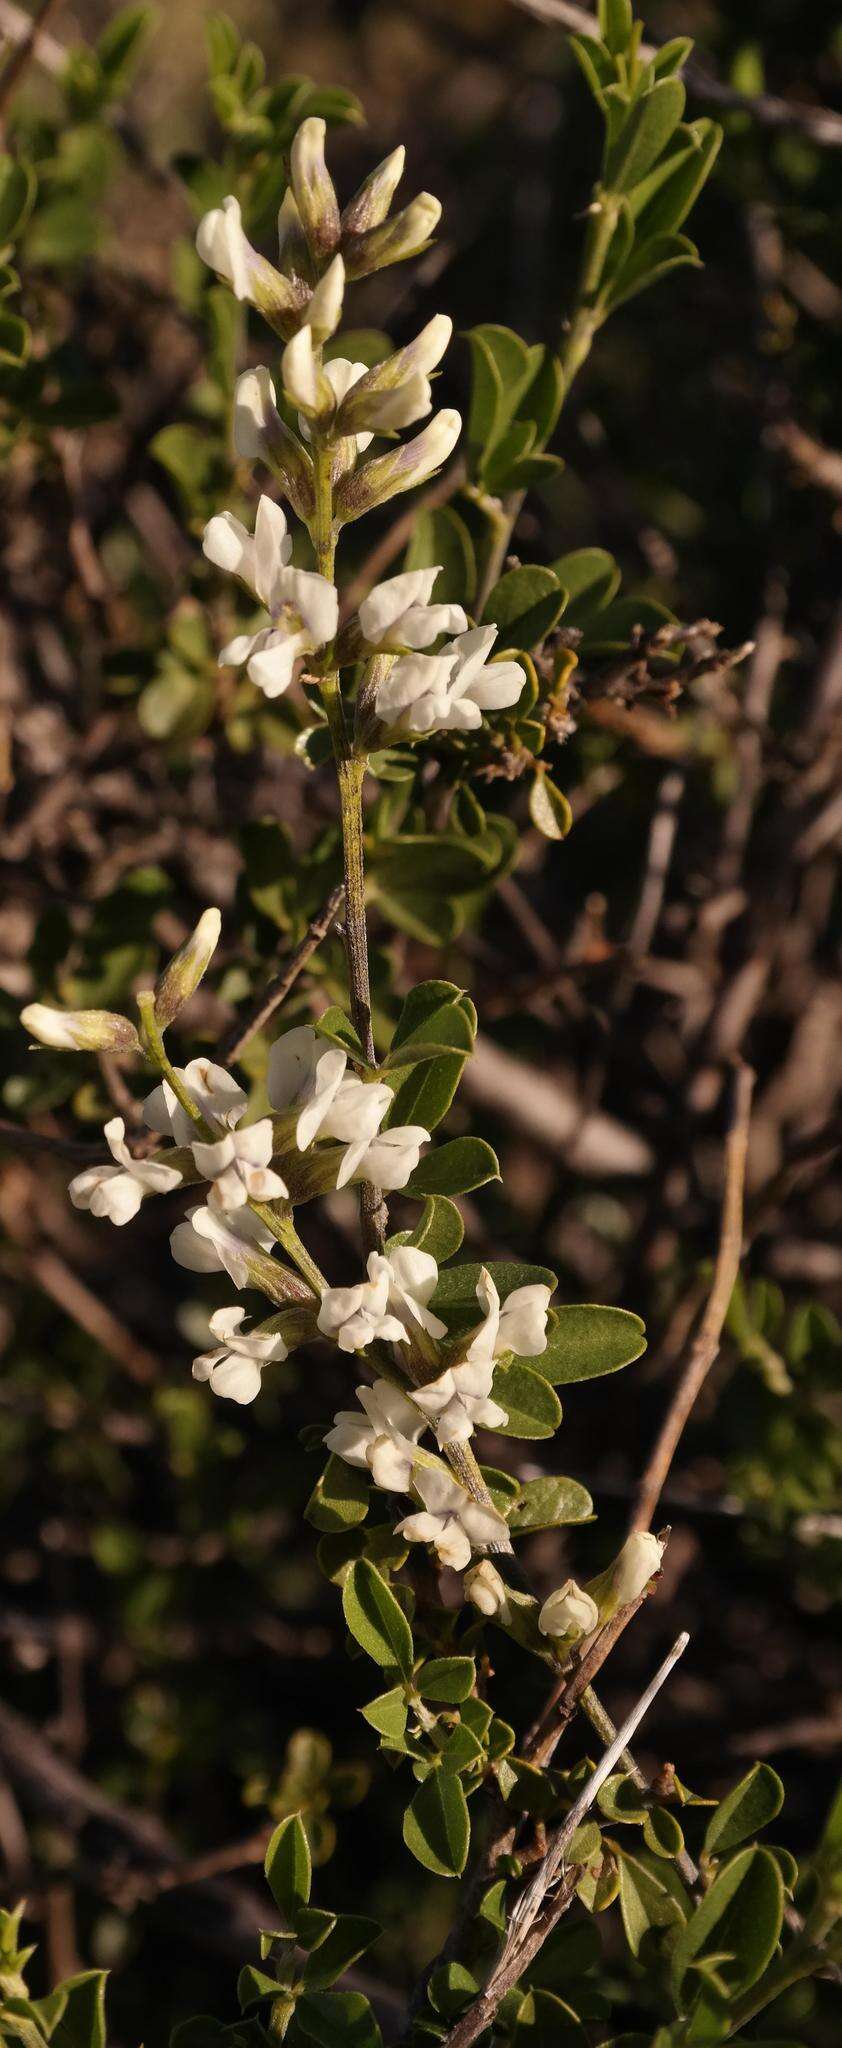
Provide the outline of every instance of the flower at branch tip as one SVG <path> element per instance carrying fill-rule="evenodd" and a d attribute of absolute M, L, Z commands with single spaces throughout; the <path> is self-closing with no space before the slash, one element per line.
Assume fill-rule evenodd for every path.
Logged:
<path fill-rule="evenodd" d="M 212 1182 L 210 1198 L 211 1205 L 226 1212 L 243 1207 L 250 1199 L 265 1202 L 286 1198 L 288 1193 L 285 1182 L 270 1166 L 273 1149 L 272 1119 L 266 1118 L 240 1131 L 229 1131 L 216 1142 L 194 1141 L 192 1147 L 193 1159 L 201 1177 Z"/>
<path fill-rule="evenodd" d="M 441 572 L 440 566 L 405 572 L 376 585 L 359 606 L 359 621 L 363 637 L 369 647 L 381 651 L 417 650 L 427 647 L 444 632 L 458 633 L 467 627 L 467 618 L 461 606 L 447 603 L 433 604 L 429 602 L 435 581 Z"/>
<path fill-rule="evenodd" d="M 393 197 L 402 176 L 405 164 L 405 147 L 400 145 L 370 172 L 344 209 L 341 220 L 343 234 L 360 234 L 379 224 L 387 217 Z"/>
<path fill-rule="evenodd" d="M 169 1025 L 200 983 L 218 945 L 221 931 L 221 911 L 216 907 L 209 907 L 203 913 L 191 934 L 170 960 L 156 983 L 154 1013 L 156 1023 L 163 1029 Z"/>
<path fill-rule="evenodd" d="M 466 1362 L 446 1369 L 439 1378 L 418 1388 L 415 1397 L 419 1405 L 431 1419 L 440 1448 L 450 1443 L 468 1441 L 476 1427 L 502 1428 L 508 1420 L 507 1411 L 490 1398 L 494 1367 L 493 1359 L 472 1363 Z"/>
<path fill-rule="evenodd" d="M 259 500 L 253 537 L 229 511 L 214 516 L 204 529 L 203 548 L 208 559 L 220 568 L 239 577 L 267 609 L 271 624 L 255 633 L 239 635 L 220 652 L 220 665 L 246 665 L 249 676 L 269 698 L 282 694 L 290 684 L 296 659 L 323 646 L 335 636 L 338 620 L 338 596 L 333 584 L 314 572 L 301 570 L 291 565 L 292 544 L 283 510 L 265 495 Z"/>
<path fill-rule="evenodd" d="M 538 1626 L 542 1634 L 556 1638 L 577 1637 L 588 1634 L 597 1627 L 599 1620 L 599 1608 L 589 1593 L 580 1588 L 574 1578 L 568 1578 L 561 1587 L 554 1592 L 544 1602 L 538 1615 Z"/>
<path fill-rule="evenodd" d="M 326 122 L 319 117 L 309 116 L 299 127 L 293 139 L 290 152 L 290 177 L 298 212 L 311 253 L 317 261 L 323 261 L 337 246 L 340 233 L 339 209 L 334 186 L 326 165 L 325 156 Z"/>
<path fill-rule="evenodd" d="M 301 315 L 302 304 L 306 299 L 306 292 L 300 291 L 251 246 L 243 229 L 239 201 L 229 194 L 220 206 L 207 212 L 200 221 L 196 236 L 196 249 L 202 261 L 229 285 L 238 300 L 253 304 L 267 318 L 289 328 Z"/>
<path fill-rule="evenodd" d="M 222 1131 L 235 1128 L 245 1110 L 249 1098 L 226 1070 L 205 1057 L 198 1057 L 183 1068 L 174 1070 L 185 1086 L 206 1122 Z M 182 1146 L 191 1144 L 196 1134 L 195 1122 L 179 1102 L 169 1082 L 165 1078 L 143 1102 L 144 1119 L 150 1129 Z"/>
<path fill-rule="evenodd" d="M 64 1050 L 123 1051 L 140 1051 L 140 1045 L 136 1029 L 130 1020 L 116 1013 L 98 1010 L 64 1011 L 36 1002 L 23 1008 L 20 1020 L 23 1026 L 41 1044 Z"/>
<path fill-rule="evenodd" d="M 275 1242 L 272 1233 L 251 1209 L 243 1207 L 225 1215 L 207 1205 L 189 1209 L 185 1219 L 175 1226 L 170 1237 L 170 1251 L 178 1264 L 190 1271 L 199 1272 L 226 1271 L 236 1288 L 242 1289 L 251 1283 L 249 1255 L 258 1252 L 269 1253 Z"/>
<path fill-rule="evenodd" d="M 372 1386 L 361 1385 L 355 1390 L 361 1409 L 339 1412 L 324 1440 L 328 1450 L 350 1464 L 369 1469 L 377 1485 L 385 1490 L 408 1491 L 417 1441 L 426 1425 L 423 1417 L 403 1393 L 384 1379 L 377 1379 Z"/>
<path fill-rule="evenodd" d="M 133 1159 L 125 1142 L 125 1126 L 123 1118 L 115 1117 L 105 1125 L 104 1135 L 115 1164 L 92 1166 L 72 1179 L 68 1189 L 74 1207 L 89 1210 L 97 1217 L 107 1217 L 117 1225 L 124 1225 L 136 1214 L 147 1195 L 168 1192 L 182 1182 L 181 1171 L 158 1161 Z"/>
<path fill-rule="evenodd" d="M 345 234 L 342 239 L 348 278 L 356 279 L 394 263 L 414 257 L 425 249 L 440 220 L 442 211 L 441 203 L 431 193 L 423 192 L 398 214 L 360 233 Z"/>
<path fill-rule="evenodd" d="M 508 1351 L 523 1357 L 540 1356 L 547 1347 L 546 1324 L 552 1289 L 540 1283 L 532 1283 L 512 1291 L 502 1305 L 497 1288 L 487 1269 L 483 1268 L 476 1289 L 477 1298 L 485 1314 L 467 1349 L 466 1358 L 469 1363 L 477 1364 L 499 1358 Z"/>
<path fill-rule="evenodd" d="M 628 1537 L 611 1569 L 612 1586 L 619 1606 L 631 1605 L 642 1593 L 660 1567 L 665 1545 L 651 1532 L 637 1531 Z"/>
<path fill-rule="evenodd" d="M 286 1345 L 280 1333 L 260 1329 L 247 1336 L 240 1328 L 245 1316 L 244 1308 L 234 1306 L 216 1311 L 210 1318 L 210 1333 L 219 1340 L 217 1348 L 196 1358 L 191 1372 L 196 1380 L 209 1383 L 213 1393 L 243 1405 L 251 1403 L 260 1391 L 263 1370 L 268 1363 L 288 1357 Z"/>
<path fill-rule="evenodd" d="M 411 1484 L 423 1503 L 424 1511 L 411 1514 L 397 1525 L 396 1533 L 411 1541 L 431 1544 L 441 1564 L 460 1571 L 468 1564 L 473 1550 L 482 1550 L 506 1538 L 508 1532 L 504 1518 L 493 1507 L 479 1504 L 444 1467 L 417 1464 Z"/>
<path fill-rule="evenodd" d="M 510 1608 L 507 1588 L 500 1574 L 490 1560 L 484 1559 L 466 1573 L 462 1586 L 467 1597 L 484 1617 L 498 1619 L 504 1624 L 510 1619 Z"/>
<path fill-rule="evenodd" d="M 494 625 L 471 629 L 444 646 L 436 656 L 410 655 L 398 658 L 375 692 L 376 717 L 391 731 L 424 734 L 438 730 L 473 731 L 481 725 L 483 712 L 514 706 L 522 691 L 526 677 L 518 662 L 487 660 L 498 632 Z"/>

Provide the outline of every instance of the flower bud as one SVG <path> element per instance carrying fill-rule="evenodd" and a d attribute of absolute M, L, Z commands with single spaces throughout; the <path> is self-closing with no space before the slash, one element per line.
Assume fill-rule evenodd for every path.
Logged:
<path fill-rule="evenodd" d="M 300 413 L 321 423 L 332 419 L 335 407 L 335 398 L 331 385 L 314 354 L 312 329 L 305 324 L 286 346 L 282 360 L 282 371 L 285 395 Z"/>
<path fill-rule="evenodd" d="M 348 279 L 358 279 L 391 264 L 414 257 L 426 248 L 441 216 L 441 204 L 433 195 L 424 192 L 392 219 L 386 220 L 362 233 L 349 234 L 342 240 Z"/>
<path fill-rule="evenodd" d="M 339 241 L 340 231 L 339 210 L 334 186 L 326 165 L 324 150 L 326 125 L 323 119 L 311 115 L 299 127 L 292 143 L 290 161 L 292 188 L 303 228 L 311 254 L 318 263 L 333 255 Z"/>
<path fill-rule="evenodd" d="M 461 415 L 453 409 L 444 409 L 437 414 L 426 428 L 409 442 L 358 468 L 341 479 L 336 493 L 336 510 L 340 522 L 347 522 L 367 512 L 377 505 L 428 480 L 452 452 L 461 432 Z"/>
<path fill-rule="evenodd" d="M 292 187 L 288 187 L 278 212 L 278 258 L 280 270 L 289 278 L 299 283 L 306 278 L 309 268 L 309 254 L 301 220 Z"/>
<path fill-rule="evenodd" d="M 508 1590 L 500 1574 L 490 1560 L 484 1559 L 465 1574 L 463 1581 L 463 1589 L 467 1597 L 484 1617 L 498 1619 L 505 1625 L 510 1619 L 510 1611 Z"/>
<path fill-rule="evenodd" d="M 601 1621 L 609 1620 L 620 1608 L 635 1602 L 643 1593 L 660 1566 L 665 1544 L 649 1532 L 637 1531 L 630 1535 L 612 1565 L 590 1582 L 587 1590 L 598 1604 Z"/>
<path fill-rule="evenodd" d="M 236 451 L 245 460 L 262 460 L 278 479 L 299 518 L 306 522 L 312 515 L 315 501 L 312 465 L 310 457 L 282 419 L 277 409 L 274 386 L 268 368 L 262 366 L 241 375 L 235 388 L 233 431 Z"/>
<path fill-rule="evenodd" d="M 21 1023 L 41 1044 L 60 1049 L 106 1052 L 139 1052 L 141 1048 L 137 1032 L 130 1020 L 118 1014 L 103 1010 L 63 1011 L 35 1002 L 21 1011 Z"/>
<path fill-rule="evenodd" d="M 549 1596 L 542 1606 L 538 1618 L 538 1626 L 542 1634 L 559 1639 L 576 1638 L 589 1633 L 599 1624 L 599 1611 L 595 1600 L 570 1577 L 563 1585 Z"/>
<path fill-rule="evenodd" d="M 230 194 L 220 207 L 210 210 L 200 222 L 196 237 L 197 252 L 203 261 L 228 283 L 237 299 L 251 303 L 283 335 L 292 334 L 299 322 L 307 294 L 304 286 L 285 277 L 252 248 L 243 230 L 239 202 Z"/>
<path fill-rule="evenodd" d="M 317 342 L 323 342 L 331 337 L 338 327 L 342 314 L 345 278 L 344 264 L 341 255 L 336 255 L 312 293 L 304 318 Z"/>
<path fill-rule="evenodd" d="M 377 226 L 386 219 L 396 190 L 403 173 L 405 161 L 405 150 L 402 144 L 372 170 L 348 203 L 342 213 L 341 224 L 343 236 L 358 236 Z"/>
<path fill-rule="evenodd" d="M 168 1026 L 201 981 L 218 944 L 221 930 L 221 911 L 217 908 L 209 908 L 202 915 L 192 934 L 171 959 L 156 983 L 154 994 L 154 1015 L 156 1024 L 162 1029 Z"/>

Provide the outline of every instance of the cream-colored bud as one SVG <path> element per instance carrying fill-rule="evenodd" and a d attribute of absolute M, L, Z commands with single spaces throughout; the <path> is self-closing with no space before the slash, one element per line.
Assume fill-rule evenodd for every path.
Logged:
<path fill-rule="evenodd" d="M 341 521 L 350 521 L 390 498 L 428 480 L 452 452 L 460 435 L 462 423 L 460 414 L 451 408 L 438 412 L 421 433 L 399 448 L 358 467 L 340 480 L 336 495 L 337 514 Z"/>
<path fill-rule="evenodd" d="M 335 405 L 334 393 L 314 354 L 312 329 L 305 324 L 287 345 L 282 358 L 282 370 L 284 389 L 288 398 L 299 412 L 312 419 L 325 420 L 333 416 Z"/>
<path fill-rule="evenodd" d="M 339 210 L 335 191 L 325 160 L 326 122 L 322 119 L 311 115 L 299 128 L 292 143 L 290 158 L 291 181 L 298 211 L 310 251 L 317 261 L 323 261 L 333 254 L 338 245 L 340 233 Z"/>
<path fill-rule="evenodd" d="M 441 217 L 441 204 L 433 195 L 425 192 L 421 194 L 400 213 L 361 234 L 347 234 L 342 241 L 348 279 L 357 279 L 389 265 L 417 256 L 427 245 Z"/>
<path fill-rule="evenodd" d="M 130 1020 L 116 1013 L 99 1010 L 64 1011 L 34 1002 L 21 1011 L 21 1024 L 42 1044 L 57 1049 L 105 1052 L 139 1052 L 141 1048 L 137 1032 Z"/>
<path fill-rule="evenodd" d="M 312 294 L 304 318 L 317 342 L 324 342 L 334 334 L 342 317 L 345 279 L 344 263 L 341 255 L 336 255 L 330 264 Z"/>
<path fill-rule="evenodd" d="M 403 173 L 405 162 L 405 150 L 402 144 L 377 166 L 362 183 L 343 211 L 341 224 L 343 235 L 359 235 L 379 225 L 388 215 L 392 200 Z"/>
<path fill-rule="evenodd" d="M 650 1580 L 660 1568 L 664 1545 L 656 1536 L 648 1532 L 637 1531 L 628 1537 L 612 1568 L 612 1582 L 619 1606 L 631 1604 L 643 1593 Z"/>
<path fill-rule="evenodd" d="M 490 1560 L 484 1559 L 465 1574 L 462 1586 L 467 1597 L 484 1617 L 497 1619 L 504 1624 L 510 1619 L 510 1611 L 508 1591 L 502 1577 Z"/>
<path fill-rule="evenodd" d="M 589 1633 L 598 1625 L 599 1611 L 595 1600 L 570 1577 L 563 1585 L 549 1596 L 542 1606 L 538 1618 L 538 1625 L 542 1634 L 559 1639 L 576 1638 Z"/>
<path fill-rule="evenodd" d="M 309 265 L 309 253 L 293 189 L 288 187 L 278 212 L 278 238 L 279 268 L 288 277 L 300 282 L 306 277 Z"/>
<path fill-rule="evenodd" d="M 191 935 L 171 959 L 156 983 L 154 995 L 154 1014 L 157 1025 L 163 1029 L 169 1025 L 201 981 L 218 944 L 221 930 L 221 911 L 213 906 L 204 912 Z"/>
<path fill-rule="evenodd" d="M 278 478 L 297 515 L 306 522 L 313 513 L 315 498 L 311 458 L 282 419 L 277 409 L 275 390 L 268 367 L 261 366 L 243 374 L 238 380 L 235 390 L 233 428 L 235 449 L 246 461 L 262 460 Z"/>

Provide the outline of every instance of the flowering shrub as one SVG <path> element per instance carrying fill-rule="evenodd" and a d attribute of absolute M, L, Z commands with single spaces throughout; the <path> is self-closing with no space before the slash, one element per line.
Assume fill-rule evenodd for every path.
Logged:
<path fill-rule="evenodd" d="M 405 1779 L 404 1845 L 426 1871 L 456 1881 L 467 1873 L 475 1813 L 483 1816 L 453 1930 L 419 1988 L 401 2038 L 413 2043 L 580 2041 L 605 2010 L 599 1983 L 566 1956 L 564 1914 L 577 1902 L 585 1929 L 618 1898 L 628 1952 L 657 1974 L 658 2048 L 730 2040 L 796 1980 L 826 1966 L 834 1912 L 835 1840 L 816 1860 L 809 1910 L 795 1913 L 792 1858 L 754 1841 L 782 1803 L 776 1774 L 758 1764 L 710 1816 L 692 1855 L 684 1837 L 708 1802 L 677 1779 L 648 1785 L 628 1749 L 636 1726 L 685 1644 L 681 1640 L 618 1735 L 592 1687 L 616 1637 L 657 1584 L 668 1534 L 636 1526 L 608 1568 L 537 1598 L 516 1557 L 517 1538 L 592 1520 L 589 1490 L 565 1474 L 520 1480 L 484 1461 L 486 1436 L 551 1440 L 562 1419 L 557 1387 L 627 1369 L 645 1349 L 641 1319 L 624 1309 L 558 1301 L 555 1274 L 531 1263 L 460 1261 L 464 1219 L 456 1201 L 498 1178 L 496 1153 L 477 1135 L 434 1140 L 473 1052 L 478 1020 L 468 993 L 444 978 L 410 987 L 388 1032 L 373 1002 L 366 921 L 365 794 L 373 791 L 373 891 L 387 921 L 431 943 L 446 941 L 515 857 L 517 832 L 476 794 L 494 773 L 530 777 L 532 822 L 551 839 L 570 829 L 571 809 L 546 767 L 546 745 L 564 724 L 573 644 L 562 620 L 596 647 L 627 647 L 632 627 L 661 632 L 665 661 L 680 660 L 681 629 L 651 600 L 619 600 L 612 564 L 578 549 L 547 566 L 506 561 L 522 496 L 558 462 L 547 446 L 572 381 L 613 309 L 698 256 L 683 227 L 717 154 L 715 123 L 684 121 L 684 38 L 643 61 L 628 0 L 600 0 L 599 35 L 573 41 L 605 130 L 602 163 L 586 225 L 581 275 L 560 358 L 495 324 L 473 329 L 470 419 L 434 404 L 434 379 L 452 335 L 442 314 L 398 351 L 343 336 L 346 295 L 360 278 L 423 254 L 439 224 L 439 203 L 427 192 L 398 205 L 404 151 L 395 149 L 342 205 L 327 164 L 325 116 L 308 111 L 276 145 L 282 173 L 277 252 L 258 252 L 244 226 L 245 186 L 203 211 L 195 248 L 220 287 L 264 320 L 271 361 L 242 373 L 233 392 L 233 447 L 261 488 L 252 521 L 216 504 L 202 527 L 214 606 L 227 619 L 217 662 L 296 726 L 295 748 L 313 765 L 333 758 L 339 807 L 348 1001 L 290 1029 L 275 1015 L 263 1070 L 246 1084 L 204 1050 L 177 1065 L 166 1041 L 214 960 L 221 913 L 210 907 L 151 987 L 139 989 L 136 1013 L 28 1004 L 21 1021 L 41 1045 L 145 1062 L 155 1082 L 141 1105 L 147 1136 L 131 1140 L 121 1114 L 105 1123 L 106 1153 L 69 1180 L 72 1205 L 120 1228 L 153 1196 L 186 1196 L 169 1238 L 174 1261 L 195 1273 L 223 1273 L 238 1297 L 215 1310 L 192 1374 L 220 1403 L 253 1404 L 295 1351 L 322 1342 L 334 1351 L 338 1412 L 311 1418 L 327 1457 L 307 1507 L 322 1571 L 337 1589 L 352 1649 L 377 1666 L 377 1692 L 363 1710 L 373 1745 Z M 279 1820 L 265 1859 L 276 1919 L 238 1980 L 243 2024 L 198 2018 L 176 2026 L 174 2048 L 284 2039 L 375 2048 L 382 2035 L 363 1990 L 336 1986 L 378 1936 L 374 1921 L 312 1905 L 308 1833 L 297 1811 Z M 41 2001 L 28 1996 L 14 1918 L 4 1921 L 3 2038 L 75 2048 L 103 2040 L 100 1975 L 78 1976 Z M 340 558 L 343 529 L 435 476 L 456 456 L 453 503 L 422 515 L 403 566 L 349 601 Z M 307 1244 L 307 1207 L 351 1186 L 359 1193 L 358 1271 L 349 1285 L 320 1270 Z M 512 1728 L 494 1709 L 494 1632 L 545 1670 L 549 1702 L 532 1728 Z M 598 1768 L 555 1769 L 556 1742 L 580 1706 L 603 1747 Z M 440 833 L 418 830 L 414 800 L 432 777 L 444 795 Z M 268 1018 L 240 1019 L 238 1053 Z"/>

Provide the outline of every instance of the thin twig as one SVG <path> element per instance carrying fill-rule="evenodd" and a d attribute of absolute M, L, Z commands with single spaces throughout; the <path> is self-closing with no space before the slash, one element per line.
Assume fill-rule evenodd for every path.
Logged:
<path fill-rule="evenodd" d="M 6 114 L 12 97 L 36 51 L 51 16 L 56 10 L 58 0 L 42 0 L 31 17 L 23 15 L 21 21 L 13 26 L 10 18 L 0 17 L 0 26 L 12 45 L 0 77 L 0 136 L 4 130 Z"/>
<path fill-rule="evenodd" d="M 684 66 L 683 76 L 688 89 L 698 100 L 724 108 L 747 113 L 761 125 L 777 130 L 791 128 L 799 130 L 817 145 L 842 149 L 842 114 L 821 106 L 802 104 L 764 93 L 748 96 L 715 75 L 706 63 L 694 58 Z M 586 9 L 563 0 L 513 0 L 517 7 L 549 25 L 556 25 L 589 36 L 599 36 L 597 18 Z M 640 45 L 640 56 L 647 62 L 660 46 L 654 39 Z"/>
<path fill-rule="evenodd" d="M 684 1428 L 719 1350 L 722 1330 L 738 1273 L 742 1249 L 744 1191 L 751 1104 L 755 1077 L 753 1071 L 741 1062 L 735 1068 L 731 1120 L 725 1147 L 725 1177 L 719 1239 L 712 1286 L 701 1324 L 684 1371 L 641 1480 L 631 1526 L 635 1529 L 647 1529 L 650 1525 Z"/>
<path fill-rule="evenodd" d="M 237 1018 L 220 1044 L 220 1058 L 224 1061 L 237 1059 L 250 1041 L 264 1026 L 284 1000 L 304 967 L 327 934 L 340 912 L 344 896 L 344 883 L 339 883 L 332 890 L 321 909 L 311 922 L 302 940 L 287 961 L 281 973 L 271 982 L 250 1013 L 244 1018 Z"/>

